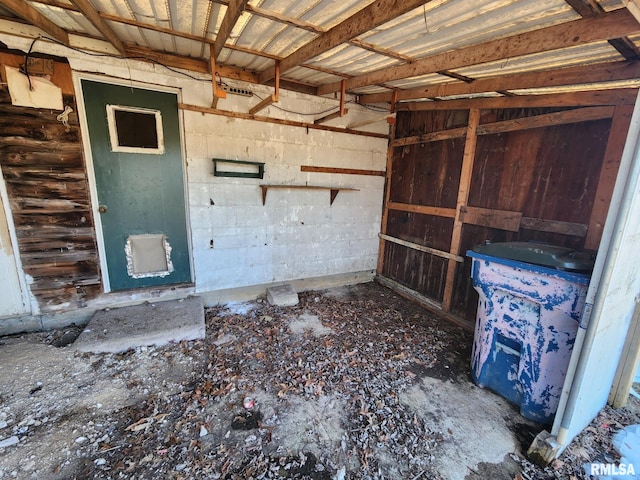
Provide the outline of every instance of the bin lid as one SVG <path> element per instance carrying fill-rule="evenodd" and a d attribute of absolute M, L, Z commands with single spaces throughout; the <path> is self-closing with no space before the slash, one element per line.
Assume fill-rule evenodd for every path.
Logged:
<path fill-rule="evenodd" d="M 497 242 L 495 243 L 488 242 L 475 246 L 472 250 L 477 253 L 519 261 L 542 266 L 564 270 L 579 272 L 592 272 L 595 260 L 595 253 L 586 251 L 577 251 L 570 248 L 535 242 Z"/>

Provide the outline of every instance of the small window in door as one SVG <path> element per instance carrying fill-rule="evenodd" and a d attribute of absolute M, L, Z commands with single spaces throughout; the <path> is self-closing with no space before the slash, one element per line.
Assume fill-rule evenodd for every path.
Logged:
<path fill-rule="evenodd" d="M 157 154 L 164 154 L 164 149 L 161 112 L 156 110 L 114 105 L 106 105 L 111 148 L 115 152 Z"/>

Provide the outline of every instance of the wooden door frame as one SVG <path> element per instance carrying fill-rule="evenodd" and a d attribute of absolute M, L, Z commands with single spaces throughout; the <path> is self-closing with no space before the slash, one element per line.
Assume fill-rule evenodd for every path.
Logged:
<path fill-rule="evenodd" d="M 112 85 L 142 89 L 163 93 L 176 94 L 178 103 L 182 101 L 180 89 L 102 75 L 72 71 L 79 121 L 81 130 L 83 151 L 85 156 L 85 162 L 97 243 L 103 289 L 103 293 L 112 292 L 109 278 L 106 257 L 106 252 L 101 217 L 98 211 L 99 205 L 93 159 L 84 100 L 84 93 L 82 89 L 81 80 L 87 80 Z M 183 115 L 182 110 L 178 109 L 177 113 L 179 126 L 181 161 L 183 176 L 183 185 L 185 212 L 185 226 L 187 237 L 189 264 L 191 276 L 191 282 L 195 284 L 195 275 L 193 261 L 193 248 L 188 196 L 188 180 L 186 166 L 186 152 Z M 150 288 L 159 289 L 176 287 L 174 285 L 159 285 Z"/>

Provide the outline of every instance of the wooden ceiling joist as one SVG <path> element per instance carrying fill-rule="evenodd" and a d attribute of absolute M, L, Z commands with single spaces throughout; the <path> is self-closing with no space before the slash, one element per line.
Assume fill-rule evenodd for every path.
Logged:
<path fill-rule="evenodd" d="M 411 111 L 436 110 L 450 110 L 474 108 L 486 109 L 503 108 L 559 107 L 572 107 L 609 105 L 613 106 L 620 105 L 634 105 L 638 94 L 638 89 L 617 89 L 615 90 L 600 90 L 541 95 L 522 95 L 510 97 L 498 97 L 419 102 L 399 104 L 398 110 Z"/>
<path fill-rule="evenodd" d="M 384 46 L 366 42 L 358 36 L 425 4 L 431 0 L 377 0 L 342 22 L 330 29 L 281 13 L 249 4 L 247 0 L 211 0 L 226 7 L 224 18 L 215 39 L 167 28 L 158 23 L 145 23 L 97 11 L 88 0 L 0 0 L 1 4 L 26 21 L 40 28 L 55 28 L 47 33 L 68 44 L 69 33 L 58 27 L 32 7 L 31 3 L 40 3 L 83 14 L 121 54 L 177 68 L 209 73 L 209 62 L 202 58 L 187 57 L 122 43 L 110 26 L 119 23 L 156 31 L 175 37 L 185 38 L 213 46 L 217 55 L 224 48 L 281 62 L 281 72 L 299 66 L 348 79 L 319 86 L 284 78 L 277 83 L 289 90 L 318 95 L 337 92 L 344 88 L 347 92 L 369 85 L 385 85 L 394 80 L 434 73 L 460 80 L 455 82 L 405 90 L 394 90 L 398 101 L 426 98 L 437 99 L 450 96 L 501 91 L 504 95 L 513 95 L 512 90 L 638 79 L 638 67 L 635 62 L 600 64 L 510 75 L 476 80 L 457 73 L 454 69 L 601 41 L 608 41 L 627 59 L 638 59 L 640 51 L 628 35 L 640 33 L 640 0 L 623 0 L 625 7 L 609 12 L 604 11 L 598 0 L 565 0 L 583 19 L 573 21 L 420 59 L 416 59 Z M 226 42 L 243 11 L 278 23 L 307 31 L 318 36 L 286 58 Z M 317 56 L 341 44 L 355 46 L 405 63 L 366 74 L 353 76 L 308 62 L 317 60 Z M 273 84 L 274 66 L 259 73 L 219 64 L 215 67 L 221 76 L 253 83 Z M 360 96 L 360 103 L 391 102 L 393 92 L 381 94 Z"/>
<path fill-rule="evenodd" d="M 244 10 L 249 0 L 230 0 L 225 14 L 215 40 L 214 49 L 215 57 L 218 57 L 231 33 L 231 32 L 240 16 Z"/>
<path fill-rule="evenodd" d="M 281 61 L 281 73 L 300 65 L 310 59 L 315 57 L 395 18 L 427 3 L 432 0 L 377 0 L 305 45 Z M 275 68 L 271 67 L 260 73 L 260 82 L 263 83 L 271 79 L 275 74 Z"/>
<path fill-rule="evenodd" d="M 123 44 L 117 35 L 101 16 L 88 0 L 70 0 L 103 36 L 112 44 L 121 55 L 125 56 L 125 49 Z"/>
<path fill-rule="evenodd" d="M 9 10 L 18 17 L 39 28 L 59 41 L 66 45 L 69 45 L 69 38 L 68 33 L 40 13 L 40 12 L 23 0 L 0 0 L 0 5 L 1 5 Z"/>
<path fill-rule="evenodd" d="M 606 12 L 596 0 L 565 0 L 577 13 L 583 17 L 589 17 L 601 15 Z M 630 39 L 626 37 L 609 39 L 608 42 L 625 58 L 629 60 L 639 58 L 640 56 L 640 51 Z"/>
<path fill-rule="evenodd" d="M 116 23 L 119 23 L 162 33 L 180 38 L 183 38 L 211 45 L 215 45 L 215 40 L 185 32 L 179 31 L 164 27 L 114 15 L 103 12 L 98 12 L 102 19 Z M 281 78 L 280 83 L 282 87 L 288 90 L 294 91 L 311 95 L 317 95 L 317 86 L 297 81 Z M 225 44 L 224 48 L 278 61 L 283 59 L 279 56 L 263 52 L 232 44 Z M 78 7 L 65 3 L 61 4 L 55 0 L 37 0 L 37 2 L 62 8 L 73 11 L 79 11 Z M 316 66 L 304 64 L 303 67 L 336 76 L 343 76 L 348 79 L 350 76 Z M 227 67 L 217 64 L 218 71 L 222 76 L 236 79 L 240 79 L 237 73 L 230 76 L 221 72 L 226 71 L 234 71 L 232 67 Z M 257 11 L 262 11 L 259 8 L 246 4 L 246 10 L 253 13 Z M 272 86 L 273 80 L 265 83 Z M 229 2 L 218 2 L 227 5 Z M 282 23 L 288 23 L 283 20 Z M 194 71 L 200 71 L 199 67 L 198 69 Z M 249 78 L 245 81 L 251 81 Z"/>
<path fill-rule="evenodd" d="M 620 81 L 640 79 L 640 63 L 634 62 L 621 61 L 615 62 L 530 72 L 480 79 L 471 83 L 463 82 L 448 83 L 413 89 L 359 96 L 359 103 L 366 104 L 391 102 L 395 93 L 399 101 L 444 97 L 456 95 L 465 95 L 522 89 L 576 85 L 592 83 Z"/>
<path fill-rule="evenodd" d="M 625 8 L 593 17 L 585 18 L 512 36 L 442 53 L 421 59 L 409 64 L 384 68 L 371 73 L 356 76 L 347 80 L 347 91 L 370 85 L 383 84 L 391 81 L 435 73 L 439 71 L 465 67 L 527 55 L 566 48 L 626 36 L 640 32 L 640 25 L 633 15 Z M 341 81 L 319 86 L 318 93 L 321 95 L 340 91 Z"/>

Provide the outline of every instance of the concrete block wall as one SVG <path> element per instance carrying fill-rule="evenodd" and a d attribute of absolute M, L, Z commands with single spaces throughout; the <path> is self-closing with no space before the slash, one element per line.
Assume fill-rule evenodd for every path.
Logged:
<path fill-rule="evenodd" d="M 301 165 L 315 165 L 384 170 L 386 155 L 386 140 L 264 123 L 185 111 L 184 120 L 187 143 L 187 169 L 197 291 L 202 291 L 369 270 L 373 270 L 376 263 L 384 181 L 383 177 L 308 173 L 300 172 Z M 213 157 L 219 158 L 265 162 L 265 175 L 263 180 L 213 177 Z M 269 189 L 264 206 L 260 184 L 316 185 L 355 188 L 359 191 L 341 191 L 331 206 L 329 190 Z"/>
<path fill-rule="evenodd" d="M 386 161 L 387 139 L 375 138 L 232 118 L 184 110 L 180 112 L 183 124 L 189 218 L 196 293 L 300 279 L 373 271 L 377 261 L 384 181 L 384 177 L 306 173 L 299 171 L 302 165 L 384 170 Z M 213 101 L 209 76 L 188 72 L 188 76 L 170 71 L 159 65 L 107 57 L 92 57 L 45 41 L 36 43 L 35 50 L 67 58 L 74 72 L 92 73 L 127 84 L 179 88 L 181 103 L 209 107 Z M 309 123 L 339 106 L 336 99 L 315 97 L 281 90 L 279 103 L 261 111 L 258 115 Z M 213 176 L 213 157 L 266 163 L 264 180 Z M 250 98 L 231 95 L 217 104 L 220 109 L 245 113 L 274 90 L 270 87 L 244 84 L 237 81 L 227 81 L 235 86 L 246 87 L 257 94 Z M 327 190 L 269 189 L 265 205 L 262 205 L 261 183 L 269 184 L 314 185 L 355 188 L 359 191 L 341 191 L 331 206 Z M 328 125 L 343 127 L 381 114 L 350 103 L 348 116 L 332 120 Z M 13 48 L 29 50 L 31 40 L 2 34 L 0 40 Z M 387 134 L 388 128 L 384 121 L 370 126 L 366 130 Z"/>

